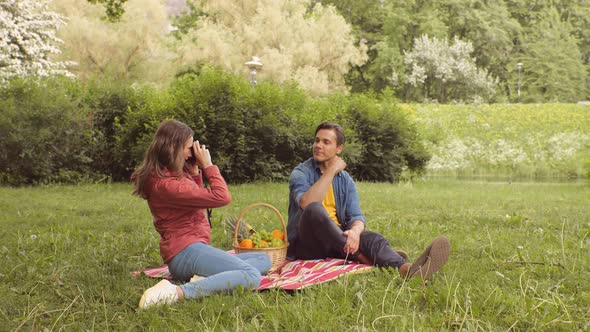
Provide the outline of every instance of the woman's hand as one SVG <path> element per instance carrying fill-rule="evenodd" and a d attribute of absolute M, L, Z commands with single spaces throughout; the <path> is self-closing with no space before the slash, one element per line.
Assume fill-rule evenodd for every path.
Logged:
<path fill-rule="evenodd" d="M 202 169 L 204 169 L 212 165 L 210 154 L 209 150 L 207 149 L 205 145 L 201 145 L 198 140 L 193 143 L 193 151 L 197 162 L 195 163 Z"/>

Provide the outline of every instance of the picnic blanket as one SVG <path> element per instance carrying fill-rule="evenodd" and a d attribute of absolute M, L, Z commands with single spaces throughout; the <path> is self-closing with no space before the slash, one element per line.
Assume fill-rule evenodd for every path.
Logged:
<path fill-rule="evenodd" d="M 328 259 L 286 261 L 279 269 L 262 277 L 258 290 L 262 290 L 276 288 L 287 290 L 296 290 L 333 280 L 346 274 L 369 272 L 374 266 L 343 260 L 345 259 L 326 258 Z M 149 268 L 142 271 L 135 271 L 131 274 L 135 276 L 143 274 L 149 277 L 172 279 L 167 265 L 162 265 L 161 267 Z"/>

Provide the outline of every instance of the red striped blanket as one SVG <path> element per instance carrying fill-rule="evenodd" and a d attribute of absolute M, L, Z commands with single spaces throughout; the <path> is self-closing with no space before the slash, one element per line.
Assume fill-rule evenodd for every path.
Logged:
<path fill-rule="evenodd" d="M 258 290 L 277 288 L 288 290 L 295 290 L 318 284 L 332 280 L 349 273 L 363 273 L 371 270 L 374 266 L 339 259 L 327 258 L 328 259 L 286 261 L 281 268 L 262 277 Z M 162 265 L 161 267 L 149 268 L 142 271 L 135 271 L 131 274 L 136 276 L 142 273 L 149 277 L 171 279 L 167 265 Z"/>

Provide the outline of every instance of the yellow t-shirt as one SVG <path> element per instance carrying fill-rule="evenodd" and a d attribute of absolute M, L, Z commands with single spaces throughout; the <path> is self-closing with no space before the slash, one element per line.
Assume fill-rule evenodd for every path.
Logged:
<path fill-rule="evenodd" d="M 328 213 L 329 216 L 340 228 L 341 224 L 338 219 L 336 212 L 336 203 L 334 193 L 333 186 L 334 185 L 330 184 L 330 187 L 327 193 L 322 202 L 322 204 Z"/>

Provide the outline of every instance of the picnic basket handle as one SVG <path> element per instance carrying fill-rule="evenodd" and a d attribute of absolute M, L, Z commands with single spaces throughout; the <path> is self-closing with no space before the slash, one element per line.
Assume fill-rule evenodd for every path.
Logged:
<path fill-rule="evenodd" d="M 243 209 L 238 218 L 236 222 L 233 239 L 234 246 L 238 246 L 237 238 L 239 227 L 240 222 L 241 222 L 245 214 L 251 209 L 255 207 L 265 207 L 271 209 L 279 218 L 283 226 L 284 238 L 285 243 L 287 243 L 287 231 L 285 222 L 280 212 L 273 206 L 267 203 L 258 202 L 250 205 Z"/>

